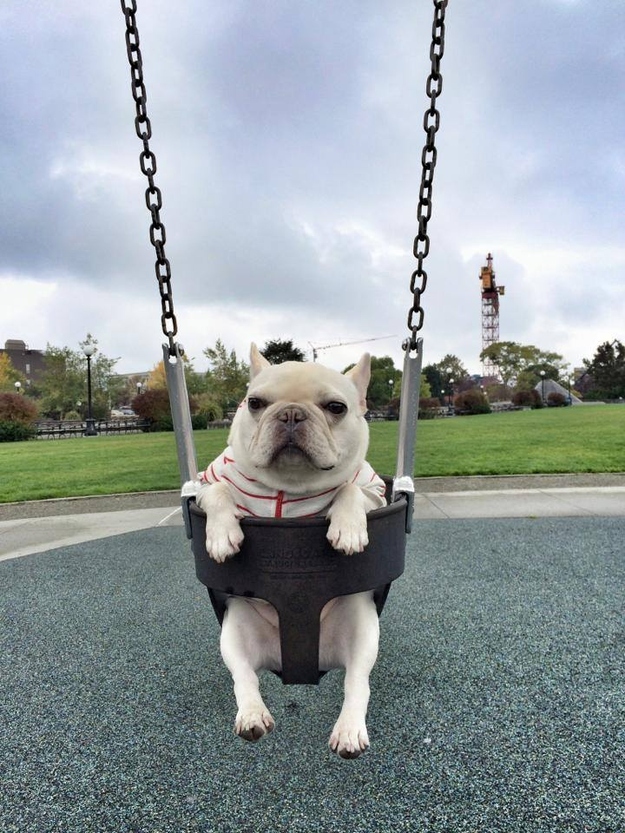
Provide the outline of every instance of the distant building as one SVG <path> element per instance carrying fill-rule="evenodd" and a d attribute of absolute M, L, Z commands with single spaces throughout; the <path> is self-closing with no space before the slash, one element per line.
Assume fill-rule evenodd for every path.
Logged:
<path fill-rule="evenodd" d="M 36 383 L 42 377 L 45 370 L 45 353 L 38 350 L 31 350 L 24 341 L 15 339 L 10 339 L 5 341 L 5 345 L 4 349 L 0 349 L 0 354 L 7 354 L 14 368 L 20 372 L 26 379 L 26 384 Z"/>

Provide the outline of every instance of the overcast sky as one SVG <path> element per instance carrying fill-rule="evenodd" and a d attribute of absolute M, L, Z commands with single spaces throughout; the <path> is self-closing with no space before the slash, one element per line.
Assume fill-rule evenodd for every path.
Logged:
<path fill-rule="evenodd" d="M 179 0 L 139 0 L 138 20 L 158 170 L 180 341 L 200 371 L 208 365 L 201 351 L 219 339 L 246 359 L 250 342 L 289 337 L 302 348 L 363 340 L 362 344 L 320 351 L 320 361 L 340 369 L 366 350 L 401 361 L 412 268 L 432 16 L 430 0 Z M 501 303 L 500 337 L 560 353 L 575 367 L 605 340 L 625 339 L 625 3 L 617 0 L 449 0 L 444 76 L 425 309 L 425 362 L 437 362 L 448 352 L 457 355 L 471 372 L 480 372 L 481 328 L 480 267 L 492 251 L 498 283 L 507 289 Z M 118 0 L 0 1 L 0 340 L 23 339 L 31 348 L 72 347 L 92 332 L 106 356 L 119 357 L 118 372 L 149 370 L 161 357 L 160 306 L 148 226 L 124 39 L 124 20 Z"/>

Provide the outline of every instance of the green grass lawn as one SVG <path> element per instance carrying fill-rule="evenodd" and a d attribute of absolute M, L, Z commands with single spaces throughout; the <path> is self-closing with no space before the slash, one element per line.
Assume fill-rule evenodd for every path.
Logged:
<path fill-rule="evenodd" d="M 598 472 L 625 472 L 625 405 L 598 405 L 421 421 L 418 428 L 416 476 Z M 161 433 L 7 443 L 0 445 L 0 503 L 58 497 L 175 489 L 180 486 L 173 433 Z M 397 423 L 372 423 L 369 460 L 379 473 L 392 474 L 395 470 Z M 195 431 L 195 440 L 199 467 L 204 468 L 226 445 L 227 430 Z"/>

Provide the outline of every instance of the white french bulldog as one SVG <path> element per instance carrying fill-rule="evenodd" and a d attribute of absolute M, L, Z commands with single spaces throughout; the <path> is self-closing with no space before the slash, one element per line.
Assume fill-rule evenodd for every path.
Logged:
<path fill-rule="evenodd" d="M 251 345 L 251 379 L 246 397 L 233 420 L 227 449 L 203 472 L 196 502 L 206 512 L 206 551 L 219 563 L 236 554 L 244 537 L 238 520 L 244 516 L 285 517 L 323 515 L 330 520 L 327 537 L 333 548 L 347 556 L 361 552 L 368 542 L 366 513 L 385 504 L 385 485 L 365 460 L 368 443 L 366 393 L 370 376 L 370 356 L 365 354 L 354 368 L 344 375 L 314 363 L 288 362 L 273 366 Z M 329 746 L 343 758 L 355 758 L 370 746 L 365 722 L 369 696 L 369 676 L 377 658 L 379 627 L 372 591 L 331 599 L 321 613 L 319 669 L 345 668 L 344 703 L 329 740 Z M 221 654 L 232 675 L 238 710 L 234 731 L 244 739 L 255 741 L 274 728 L 274 721 L 260 694 L 257 672 L 261 669 L 281 670 L 281 659 L 278 616 L 273 606 L 258 599 L 229 597 L 221 634 Z"/>

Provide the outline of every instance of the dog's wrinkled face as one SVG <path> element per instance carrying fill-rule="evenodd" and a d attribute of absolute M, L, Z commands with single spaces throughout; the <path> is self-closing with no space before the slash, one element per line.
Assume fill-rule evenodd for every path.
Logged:
<path fill-rule="evenodd" d="M 232 425 L 229 441 L 237 461 L 250 475 L 271 487 L 301 494 L 338 485 L 354 474 L 356 468 L 365 456 L 368 444 L 368 430 L 364 415 L 366 411 L 366 391 L 370 374 L 370 358 L 366 353 L 352 371 L 345 375 L 313 363 L 288 362 L 271 366 L 252 344 L 251 357 L 251 379 L 246 398 L 239 408 Z"/>

